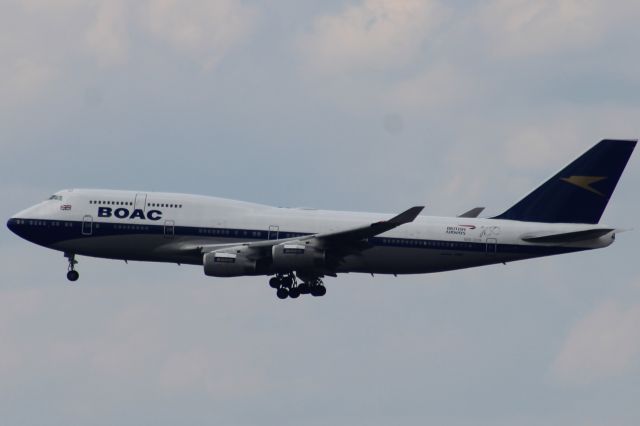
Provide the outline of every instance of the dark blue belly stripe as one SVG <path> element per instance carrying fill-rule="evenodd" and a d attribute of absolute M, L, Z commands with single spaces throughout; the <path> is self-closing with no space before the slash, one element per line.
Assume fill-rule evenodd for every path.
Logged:
<path fill-rule="evenodd" d="M 67 240 L 86 238 L 113 236 L 150 235 L 165 237 L 165 225 L 93 222 L 91 235 L 82 235 L 82 221 L 64 221 L 33 219 L 9 219 L 7 226 L 19 236 L 37 244 L 48 246 Z M 397 247 L 462 252 L 487 252 L 487 243 L 481 242 L 467 242 L 403 238 L 373 237 L 368 240 L 371 245 L 382 247 Z M 175 237 L 189 237 L 214 238 L 218 241 L 227 239 L 235 241 L 239 239 L 248 241 L 265 240 L 269 239 L 269 231 L 258 229 L 218 228 L 173 226 Z M 522 245 L 497 243 L 496 248 L 496 253 L 505 253 L 541 256 L 573 252 L 585 249 L 554 246 Z M 289 238 L 307 236 L 313 233 L 280 231 L 277 238 Z"/>

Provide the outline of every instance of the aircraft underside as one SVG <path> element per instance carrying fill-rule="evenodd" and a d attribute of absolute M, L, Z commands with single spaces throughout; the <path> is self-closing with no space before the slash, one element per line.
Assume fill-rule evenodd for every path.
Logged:
<path fill-rule="evenodd" d="M 382 274 L 416 274 L 445 271 L 525 259 L 541 255 L 510 253 L 502 250 L 502 245 L 491 246 L 491 251 L 480 251 L 487 244 L 481 244 L 479 249 L 459 250 L 394 247 L 371 247 L 356 255 L 346 255 L 335 269 L 318 269 L 318 275 L 328 275 L 334 273 L 356 272 Z M 87 256 L 121 260 L 175 263 L 180 264 L 203 265 L 203 256 L 197 253 L 189 254 L 172 248 L 180 245 L 179 240 L 169 246 L 165 244 L 156 244 L 156 237 L 140 236 L 120 236 L 94 237 L 90 239 L 73 239 L 54 244 L 51 248 L 61 251 Z M 249 275 L 271 275 L 279 272 L 269 268 Z M 234 244 L 233 241 L 224 241 L 223 244 Z"/>
<path fill-rule="evenodd" d="M 395 247 L 373 246 L 356 255 L 346 255 L 334 269 L 323 268 L 292 271 L 275 270 L 271 265 L 247 275 L 267 275 L 272 277 L 269 281 L 270 286 L 278 290 L 280 297 L 295 297 L 299 294 L 312 294 L 321 297 L 326 291 L 321 280 L 327 275 L 333 276 L 339 273 L 402 274 L 418 274 L 438 272 L 509 262 L 547 255 L 543 253 L 518 253 L 508 252 L 509 245 L 480 243 L 461 248 L 444 247 L 437 249 L 410 247 Z M 142 235 L 126 235 L 71 239 L 54 244 L 50 247 L 68 253 L 103 258 L 137 261 L 162 262 L 182 264 L 203 265 L 203 256 L 199 253 L 186 253 L 178 249 L 181 245 L 189 242 L 188 238 L 177 237 L 169 243 L 161 237 Z M 245 242 L 226 239 L 210 239 L 209 244 L 238 244 Z M 69 272 L 72 278 L 76 278 L 74 258 L 70 256 Z"/>

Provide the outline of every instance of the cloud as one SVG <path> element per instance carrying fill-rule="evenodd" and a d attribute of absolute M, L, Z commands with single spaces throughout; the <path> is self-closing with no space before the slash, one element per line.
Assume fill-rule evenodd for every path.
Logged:
<path fill-rule="evenodd" d="M 232 47 L 245 40 L 253 29 L 258 15 L 257 10 L 235 0 L 221 0 L 215 1 L 189 0 L 185 1 L 171 0 L 153 0 L 147 2 L 142 12 L 142 17 L 145 27 L 153 37 L 167 43 L 174 48 L 202 61 L 207 69 L 213 68 L 227 52 Z"/>
<path fill-rule="evenodd" d="M 570 159 L 575 158 L 586 144 L 597 142 L 595 138 L 585 140 L 578 124 L 573 120 L 563 120 L 562 122 L 532 123 L 526 123 L 511 132 L 505 140 L 505 157 L 506 163 L 513 167 L 528 169 L 541 169 L 551 165 L 559 169 L 561 167 Z"/>
<path fill-rule="evenodd" d="M 555 105 L 548 101 L 542 108 L 527 105 L 515 113 L 490 106 L 495 93 L 479 81 L 476 97 L 470 100 L 482 97 L 487 99 L 488 111 L 468 107 L 469 98 L 453 103 L 442 119 L 444 124 L 451 126 L 447 144 L 438 155 L 444 159 L 437 164 L 447 165 L 440 175 L 439 184 L 430 189 L 429 200 L 431 205 L 447 206 L 446 214 L 469 208 L 469 202 L 488 207 L 484 214 L 498 214 L 604 138 L 634 138 L 638 132 L 635 118 L 640 112 L 637 108 L 607 104 L 588 106 L 569 104 Z M 627 182 L 634 170 L 629 167 L 622 182 Z M 472 113 L 466 115 L 460 112 L 465 108 Z M 438 112 L 436 108 L 429 110 L 431 114 Z"/>
<path fill-rule="evenodd" d="M 618 138 L 627 139 L 636 137 L 638 130 L 633 118 L 640 112 L 637 108 L 604 104 L 584 107 L 569 104 L 556 107 L 549 107 L 547 111 L 540 112 L 537 117 L 524 117 L 505 127 L 503 143 L 506 163 L 514 167 L 529 169 L 542 168 L 551 166 L 558 169 L 600 140 L 607 138 Z"/>
<path fill-rule="evenodd" d="M 625 306 L 619 302 L 609 301 L 601 305 L 575 325 L 570 331 L 553 365 L 553 371 L 557 378 L 563 382 L 575 384 L 586 384 L 599 380 L 620 375 L 638 367 L 638 362 L 640 358 L 640 303 Z"/>
<path fill-rule="evenodd" d="M 165 49 L 182 52 L 207 69 L 214 67 L 234 47 L 243 42 L 254 29 L 257 15 L 257 9 L 244 5 L 240 0 L 222 0 L 211 2 L 204 0 L 158 0 L 143 2 L 128 0 L 99 0 L 91 3 L 74 0 L 64 0 L 57 2 L 27 1 L 11 2 L 0 18 L 0 23 L 11 36 L 0 39 L 0 95 L 6 104 L 27 104 L 47 93 L 47 89 L 67 83 L 65 79 L 73 64 L 87 55 L 94 57 L 100 67 L 125 66 L 130 58 L 148 55 L 148 41 L 159 41 Z M 132 34 L 141 36 L 133 39 Z"/>
<path fill-rule="evenodd" d="M 532 55 L 581 48 L 593 48 L 593 43 L 599 40 L 606 30 L 606 23 L 603 17 L 606 13 L 606 9 L 611 7 L 610 3 L 597 0 L 543 0 L 534 2 L 526 0 L 495 0 L 480 8 L 479 17 L 483 29 L 489 34 L 494 52 L 509 56 Z"/>
<path fill-rule="evenodd" d="M 115 65 L 123 63 L 125 61 L 129 47 L 128 32 L 128 28 L 126 20 L 126 9 L 124 0 L 110 0 L 108 1 L 103 1 L 99 4 L 94 22 L 87 31 L 86 40 L 87 45 L 97 58 L 98 62 L 103 65 Z"/>
<path fill-rule="evenodd" d="M 301 39 L 299 45 L 308 66 L 317 72 L 329 74 L 367 70 L 386 70 L 404 66 L 418 56 L 423 45 L 444 20 L 447 14 L 445 8 L 435 0 L 364 0 L 360 3 L 348 6 L 336 15 L 327 15 L 316 18 L 313 24 L 313 30 Z"/>
<path fill-rule="evenodd" d="M 168 354 L 165 361 L 158 370 L 158 384 L 163 391 L 172 395 L 195 390 L 218 400 L 228 398 L 245 397 L 254 392 L 261 391 L 264 386 L 264 367 L 246 358 L 240 351 L 220 349 L 215 349 L 210 348 L 200 348 Z M 244 370 L 241 374 L 237 374 L 239 370 Z"/>
<path fill-rule="evenodd" d="M 439 110 L 446 108 L 477 94 L 479 90 L 478 82 L 460 68 L 451 64 L 443 63 L 427 68 L 414 77 L 400 81 L 390 86 L 385 99 L 385 104 L 390 105 L 396 108 L 422 111 L 426 108 Z"/>
<path fill-rule="evenodd" d="M 47 86 L 58 74 L 57 70 L 53 65 L 43 58 L 35 56 L 22 56 L 9 58 L 0 65 L 0 97 L 5 105 L 10 104 L 14 107 L 18 104 L 26 103 L 36 98 L 46 92 Z"/>
<path fill-rule="evenodd" d="M 632 38 L 621 46 L 601 34 L 592 39 L 604 43 L 577 60 L 575 55 L 544 56 L 544 45 L 531 60 L 502 49 L 501 30 L 477 26 L 478 7 L 461 2 L 391 2 L 357 0 L 309 5 L 305 2 L 185 2 L 186 12 L 175 2 L 62 0 L 58 2 L 31 0 L 29 12 L 0 14 L 8 37 L 0 38 L 1 85 L 23 106 L 3 97 L 3 108 L 16 110 L 2 123 L 4 218 L 66 186 L 133 187 L 211 194 L 281 204 L 305 204 L 340 209 L 394 211 L 427 200 L 427 214 L 457 214 L 479 204 L 493 211 L 511 204 L 551 173 L 603 137 L 636 137 L 640 112 L 632 85 L 617 78 L 622 66 L 636 82 Z M 624 254 L 634 238 L 626 234 L 610 249 L 465 271 L 398 278 L 349 273 L 328 281 L 328 297 L 284 302 L 275 299 L 264 278 L 210 279 L 197 267 L 80 258 L 81 283 L 67 285 L 63 254 L 29 244 L 6 230 L 0 237 L 3 278 L 0 293 L 0 393 L 5 401 L 5 423 L 42 424 L 114 423 L 127 412 L 125 424 L 192 423 L 214 416 L 217 423 L 280 424 L 283 412 L 296 423 L 379 424 L 393 418 L 405 423 L 434 422 L 520 424 L 580 424 L 585 417 L 620 426 L 611 416 L 639 417 L 632 380 L 639 353 L 626 347 L 617 363 L 601 361 L 619 343 L 600 344 L 588 320 L 573 322 L 585 304 L 595 307 L 612 296 L 616 286 L 601 286 L 606 264 L 618 278 L 638 274 Z M 633 338 L 637 307 L 620 296 L 610 307 L 593 310 L 607 337 L 628 346 L 630 339 L 610 337 L 620 329 Z M 625 173 L 618 197 L 608 210 L 626 227 L 639 210 L 632 190 L 640 177 L 635 156 Z M 574 403 L 574 395 L 550 383 L 545 373 L 565 383 L 577 383 L 600 364 L 600 372 L 582 391 L 594 403 L 577 413 L 563 408 Z M 247 26 L 241 35 L 216 38 L 217 27 L 228 25 L 218 4 L 229 4 Z M 350 10 L 374 17 L 368 27 L 357 19 L 341 33 L 326 23 L 345 24 Z M 82 96 L 92 90 L 105 96 L 100 108 L 89 107 Z M 261 179 L 233 179 L 240 164 Z M 211 59 L 219 65 L 214 74 L 200 71 Z M 563 52 L 584 46 L 557 40 Z M 592 361 L 580 345 L 604 354 Z M 303 47 L 324 48 L 317 59 Z M 396 11 L 402 4 L 413 6 L 412 15 Z M 303 44 L 294 28 L 308 28 Z M 303 181 L 291 187 L 292 172 Z M 615 28 L 638 35 L 636 27 Z M 32 408 L 46 394 L 48 403 Z M 526 397 L 512 390 L 526 387 Z"/>
<path fill-rule="evenodd" d="M 43 301 L 42 295 L 39 290 L 31 289 L 22 289 L 18 290 L 6 290 L 0 291 L 0 381 L 4 381 L 13 376 L 16 370 L 23 368 L 25 359 L 28 355 L 20 345 L 15 342 L 20 339 L 15 334 L 15 328 L 16 324 L 20 324 L 22 320 L 31 316 L 41 308 Z M 4 389 L 0 386 L 0 393 L 4 393 Z"/>

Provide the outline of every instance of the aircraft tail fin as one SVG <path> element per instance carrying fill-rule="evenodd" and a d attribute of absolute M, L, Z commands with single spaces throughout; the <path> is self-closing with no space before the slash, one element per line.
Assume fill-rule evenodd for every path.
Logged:
<path fill-rule="evenodd" d="M 502 214 L 494 218 L 499 219 L 552 223 L 583 223 L 594 224 L 598 223 L 626 165 L 636 145 L 637 140 L 602 140 L 586 152 Z"/>

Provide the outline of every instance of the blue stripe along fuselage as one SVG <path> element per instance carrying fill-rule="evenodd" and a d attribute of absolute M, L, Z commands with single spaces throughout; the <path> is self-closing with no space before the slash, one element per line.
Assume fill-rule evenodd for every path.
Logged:
<path fill-rule="evenodd" d="M 83 221 L 68 221 L 33 219 L 18 219 L 12 218 L 7 223 L 8 228 L 21 237 L 29 241 L 46 247 L 50 247 L 63 241 L 96 237 L 131 236 L 138 235 L 157 236 L 163 240 L 166 236 L 166 225 L 156 224 L 130 224 L 93 221 L 90 235 L 83 235 Z M 487 252 L 487 242 L 475 242 L 403 238 L 374 237 L 367 240 L 373 246 L 437 250 L 442 251 L 465 252 Z M 248 241 L 269 240 L 269 231 L 258 229 L 224 228 L 206 227 L 172 226 L 174 232 L 168 237 L 191 237 L 214 238 L 218 241 L 227 239 L 231 242 L 236 242 L 239 238 Z M 545 256 L 586 250 L 585 248 L 573 247 L 530 245 L 504 244 L 499 243 L 495 245 L 496 252 L 524 255 L 531 257 Z M 313 234 L 308 232 L 299 232 L 279 231 L 278 238 L 291 238 L 307 236 Z"/>

